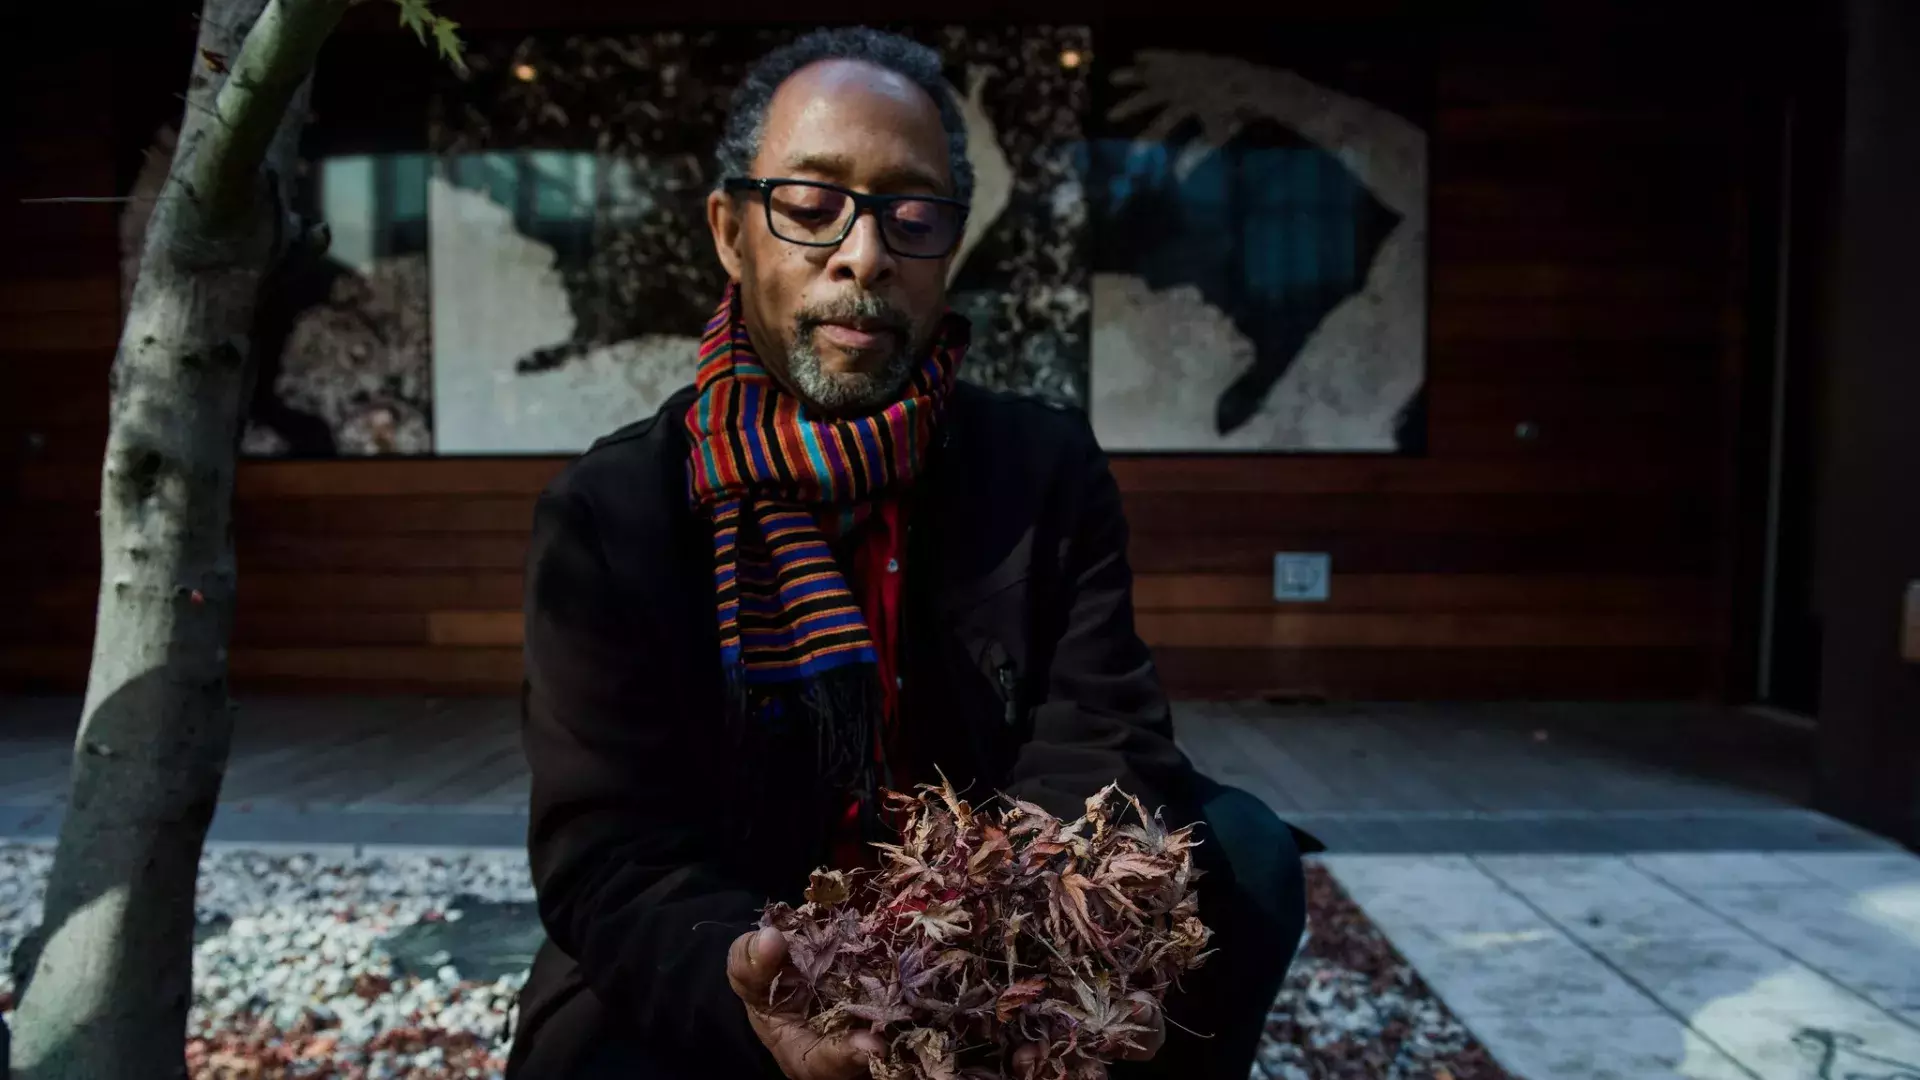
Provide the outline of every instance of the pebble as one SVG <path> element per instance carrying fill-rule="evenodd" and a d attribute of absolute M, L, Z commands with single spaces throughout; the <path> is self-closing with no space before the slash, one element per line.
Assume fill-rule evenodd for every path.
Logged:
<path fill-rule="evenodd" d="M 532 889 L 525 856 L 484 851 L 453 858 L 418 855 L 374 855 L 349 860 L 223 850 L 203 856 L 196 905 L 202 938 L 195 950 L 195 981 L 188 1028 L 190 1073 L 200 1080 L 266 1068 L 264 1075 L 317 1080 L 354 1076 L 392 1080 L 498 1079 L 505 1068 L 504 1019 L 525 980 L 525 973 L 489 981 L 466 980 L 444 955 L 429 978 L 403 975 L 384 942 L 415 923 L 459 919 L 453 900 L 531 903 Z M 0 956 L 5 956 L 39 919 L 50 848 L 0 843 Z M 9 975 L 0 971 L 0 1003 L 11 1009 L 13 986 Z"/>
<path fill-rule="evenodd" d="M 415 923 L 458 922 L 463 910 L 454 902 L 530 903 L 533 897 L 526 859 L 513 853 L 479 852 L 455 857 L 397 854 L 341 859 L 222 850 L 203 857 L 196 907 L 201 924 L 189 1025 L 188 1065 L 195 1080 L 261 1075 L 300 1080 L 498 1080 L 504 1071 L 509 1014 L 526 976 L 524 971 L 489 981 L 465 978 L 444 951 L 425 957 L 431 976 L 405 974 L 386 944 Z M 1446 1074 L 1458 1080 L 1510 1080 L 1321 868 L 1309 866 L 1309 932 L 1276 1002 L 1250 1080 L 1426 1080 Z M 9 955 L 22 934 L 38 922 L 50 848 L 0 842 L 0 956 Z M 0 1011 L 12 1008 L 12 979 L 0 970 Z"/>
<path fill-rule="evenodd" d="M 1269 1013 L 1267 1031 L 1249 1080 L 1427 1080 L 1445 1076 L 1460 1080 L 1514 1080 L 1425 985 L 1414 970 L 1322 867 L 1311 862 L 1307 868 L 1308 924 L 1301 948 Z"/>

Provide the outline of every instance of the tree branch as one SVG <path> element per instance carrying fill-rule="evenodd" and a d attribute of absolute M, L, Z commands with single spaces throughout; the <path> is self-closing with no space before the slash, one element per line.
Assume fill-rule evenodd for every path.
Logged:
<path fill-rule="evenodd" d="M 270 0 L 248 33 L 212 106 L 215 122 L 207 125 L 184 180 L 213 231 L 242 219 L 252 207 L 259 170 L 292 98 L 311 72 L 318 53 L 349 5 L 349 0 Z"/>

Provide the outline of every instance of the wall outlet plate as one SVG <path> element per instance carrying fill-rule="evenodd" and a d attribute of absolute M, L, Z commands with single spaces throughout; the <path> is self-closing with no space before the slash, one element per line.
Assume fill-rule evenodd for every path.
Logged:
<path fill-rule="evenodd" d="M 1281 602 L 1326 602 L 1330 596 L 1331 559 L 1328 553 L 1283 553 L 1274 556 L 1274 600 Z"/>

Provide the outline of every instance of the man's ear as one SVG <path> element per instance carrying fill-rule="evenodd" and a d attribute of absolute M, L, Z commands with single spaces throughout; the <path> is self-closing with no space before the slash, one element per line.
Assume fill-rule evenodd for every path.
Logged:
<path fill-rule="evenodd" d="M 740 249 L 743 239 L 743 218 L 737 211 L 737 204 L 733 196 L 721 191 L 714 191 L 709 194 L 707 205 L 708 220 L 717 256 L 730 279 L 736 282 L 741 280 L 742 253 Z"/>

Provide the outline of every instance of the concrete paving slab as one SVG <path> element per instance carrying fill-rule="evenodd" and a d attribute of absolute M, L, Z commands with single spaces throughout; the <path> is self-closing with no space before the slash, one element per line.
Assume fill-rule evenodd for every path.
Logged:
<path fill-rule="evenodd" d="M 1626 1017 L 1562 1016 L 1507 1017 L 1473 1026 L 1474 1033 L 1505 1068 L 1526 1080 L 1753 1080 L 1753 1075 L 1670 1014 Z"/>
<path fill-rule="evenodd" d="M 1590 944 L 1625 941 L 1660 941 L 1678 938 L 1698 940 L 1748 937 L 1735 923 L 1687 894 L 1644 873 L 1626 858 L 1615 856 L 1475 856 L 1475 862 L 1576 939 Z"/>
<path fill-rule="evenodd" d="M 1755 936 L 1883 1008 L 1896 1011 L 1920 1009 L 1920 874 L 1908 882 L 1872 885 L 1851 891 L 1821 883 L 1802 887 L 1772 886 L 1703 888 L 1696 891 L 1699 901 Z M 1849 876 L 1845 872 L 1826 875 L 1826 881 Z M 1895 875 L 1875 875 L 1879 881 L 1895 881 Z M 1868 880 L 1867 875 L 1851 875 L 1857 880 Z"/>
<path fill-rule="evenodd" d="M 1466 856 L 1327 855 L 1324 860 L 1342 886 L 1390 936 L 1398 930 L 1417 927 L 1440 931 L 1517 932 L 1548 928 L 1547 921 L 1508 892 Z"/>
<path fill-rule="evenodd" d="M 1799 887 L 1816 880 L 1775 853 L 1756 851 L 1718 851 L 1694 853 L 1636 854 L 1630 860 L 1633 864 L 1660 879 L 1685 890 L 1763 887 Z"/>
<path fill-rule="evenodd" d="M 1555 1016 L 1621 1017 L 1666 1015 L 1660 1005 L 1602 961 L 1552 926 L 1518 932 L 1435 931 L 1420 926 L 1388 935 L 1428 984 L 1469 1027 L 1477 1031 L 1482 1022 L 1497 1018 Z"/>

